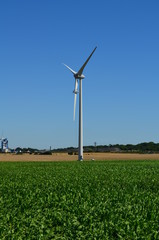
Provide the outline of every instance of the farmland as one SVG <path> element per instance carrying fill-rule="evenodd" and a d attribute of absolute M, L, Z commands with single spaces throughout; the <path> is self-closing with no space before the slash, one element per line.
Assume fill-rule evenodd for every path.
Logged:
<path fill-rule="evenodd" d="M 0 239 L 159 239 L 159 230 L 158 226 L 159 220 L 159 161 L 139 161 L 115 161 L 64 162 L 0 162 Z"/>
<path fill-rule="evenodd" d="M 51 155 L 44 155 L 24 154 L 0 154 L 0 162 L 22 162 L 22 161 L 26 162 L 30 162 L 34 161 L 37 162 L 41 161 L 46 162 L 51 162 L 56 161 L 54 162 L 65 161 L 75 161 L 79 158 L 78 157 L 77 155 L 69 155 L 66 153 L 54 153 Z M 105 160 L 159 160 L 159 154 L 157 153 L 152 154 L 126 153 L 84 153 L 84 160 L 89 160 L 93 159 L 102 161 Z"/>

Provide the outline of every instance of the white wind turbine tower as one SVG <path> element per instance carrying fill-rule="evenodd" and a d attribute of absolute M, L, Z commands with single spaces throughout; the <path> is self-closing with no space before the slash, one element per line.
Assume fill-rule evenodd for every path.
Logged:
<path fill-rule="evenodd" d="M 83 79 L 86 77 L 82 74 L 84 69 L 91 57 L 95 51 L 97 47 L 96 46 L 90 55 L 82 66 L 79 70 L 80 71 L 76 72 L 69 67 L 65 64 L 64 65 L 73 73 L 75 80 L 75 88 L 73 92 L 75 94 L 74 97 L 74 121 L 75 119 L 75 113 L 76 105 L 76 101 L 78 90 L 78 81 L 79 83 L 79 130 L 78 153 L 78 160 L 81 161 L 83 160 L 83 124 L 82 107 L 82 79 Z"/>

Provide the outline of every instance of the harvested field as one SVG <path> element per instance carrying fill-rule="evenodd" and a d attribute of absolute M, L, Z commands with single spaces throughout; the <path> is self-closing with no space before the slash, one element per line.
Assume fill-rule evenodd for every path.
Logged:
<path fill-rule="evenodd" d="M 69 155 L 66 153 L 54 153 L 51 155 L 43 155 L 23 154 L 19 155 L 7 153 L 8 154 L 0 154 L 0 162 L 21 162 L 26 161 L 30 162 L 35 161 L 36 162 L 44 161 L 48 162 L 55 161 L 75 161 L 79 158 L 78 157 L 77 155 Z M 140 154 L 134 153 L 136 154 L 126 153 L 85 153 L 84 156 L 84 160 L 89 160 L 93 159 L 98 160 L 159 160 L 159 154 Z"/>

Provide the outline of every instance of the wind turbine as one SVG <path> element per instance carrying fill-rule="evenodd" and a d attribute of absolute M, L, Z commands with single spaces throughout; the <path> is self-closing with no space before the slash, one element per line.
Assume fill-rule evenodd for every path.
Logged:
<path fill-rule="evenodd" d="M 74 97 L 74 113 L 73 117 L 75 121 L 76 100 L 77 98 L 77 93 L 79 93 L 79 128 L 78 151 L 78 160 L 81 161 L 83 160 L 83 124 L 82 107 L 82 79 L 86 78 L 85 77 L 83 74 L 83 71 L 88 62 L 95 51 L 97 47 L 96 46 L 90 55 L 82 66 L 79 70 L 80 71 L 76 72 L 70 68 L 70 67 L 65 64 L 64 65 L 73 73 L 75 80 L 75 87 L 73 93 L 75 94 Z M 79 84 L 79 92 L 78 89 L 78 82 Z"/>

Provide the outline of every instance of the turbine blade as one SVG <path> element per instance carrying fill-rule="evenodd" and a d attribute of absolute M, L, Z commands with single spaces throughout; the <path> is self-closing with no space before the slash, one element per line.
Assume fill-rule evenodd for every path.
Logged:
<path fill-rule="evenodd" d="M 83 65 L 80 69 L 77 74 L 80 75 L 82 75 L 84 69 L 86 65 L 95 51 L 97 47 L 96 46 L 92 52 Z"/>
<path fill-rule="evenodd" d="M 77 94 L 74 94 L 74 112 L 73 119 L 75 122 L 75 116 L 76 108 L 76 104 Z"/>
<path fill-rule="evenodd" d="M 75 122 L 75 118 L 76 106 L 77 92 L 78 85 L 78 81 L 79 80 L 75 79 L 75 84 L 74 95 L 75 93 L 74 98 L 74 112 L 73 119 Z"/>
<path fill-rule="evenodd" d="M 63 63 L 63 65 L 69 69 L 73 74 L 76 74 L 76 72 L 70 68 L 70 67 Z"/>

